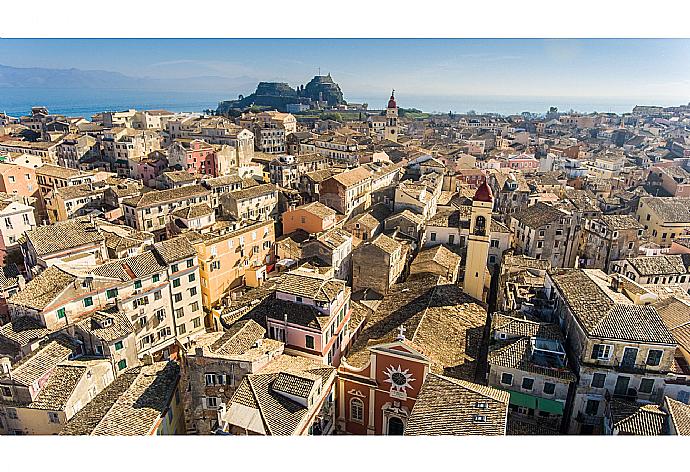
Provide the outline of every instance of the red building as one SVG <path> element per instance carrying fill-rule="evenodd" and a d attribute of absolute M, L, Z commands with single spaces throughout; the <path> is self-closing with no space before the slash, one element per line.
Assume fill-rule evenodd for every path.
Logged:
<path fill-rule="evenodd" d="M 214 146 L 198 139 L 188 140 L 181 139 L 176 141 L 170 148 L 168 160 L 170 166 L 178 166 L 185 170 L 191 174 L 218 176 L 218 167 L 216 157 L 216 150 Z"/>

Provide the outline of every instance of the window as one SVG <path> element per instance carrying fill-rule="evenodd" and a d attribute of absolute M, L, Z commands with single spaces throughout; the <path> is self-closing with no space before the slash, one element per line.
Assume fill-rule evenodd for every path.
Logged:
<path fill-rule="evenodd" d="M 184 308 L 174 309 L 175 315 L 178 318 L 180 318 L 184 316 Z"/>
<path fill-rule="evenodd" d="M 544 385 L 543 390 L 544 394 L 549 395 L 553 395 L 555 392 L 555 384 L 551 382 L 545 382 Z"/>
<path fill-rule="evenodd" d="M 490 242 L 490 247 L 494 248 L 498 248 L 499 246 L 499 240 L 493 239 Z"/>
<path fill-rule="evenodd" d="M 173 279 L 173 287 L 176 288 L 180 286 L 181 282 L 180 278 L 175 278 L 177 279 Z"/>
<path fill-rule="evenodd" d="M 430 236 L 430 240 L 432 241 L 436 241 L 436 234 L 435 232 L 431 232 Z"/>
<path fill-rule="evenodd" d="M 526 390 L 531 390 L 533 389 L 534 379 L 525 377 L 525 378 L 522 379 L 522 388 Z"/>
<path fill-rule="evenodd" d="M 362 400 L 358 398 L 352 398 L 350 402 L 350 420 L 358 422 L 363 422 L 364 404 Z"/>
<path fill-rule="evenodd" d="M 647 365 L 654 366 L 659 366 L 660 364 L 663 353 L 663 351 L 659 350 L 649 350 L 646 362 Z"/>
<path fill-rule="evenodd" d="M 117 365 L 119 370 L 123 370 L 127 367 L 127 363 L 125 359 L 123 359 L 119 361 Z"/>
<path fill-rule="evenodd" d="M 174 294 L 174 300 L 177 304 L 178 303 L 182 301 L 182 295 L 181 293 L 178 293 Z"/>
<path fill-rule="evenodd" d="M 643 378 L 640 383 L 639 392 L 648 394 L 652 393 L 653 388 L 654 384 L 654 379 L 644 378 Z"/>
<path fill-rule="evenodd" d="M 588 399 L 586 405 L 585 412 L 587 415 L 594 416 L 597 414 L 599 407 L 599 400 Z"/>
<path fill-rule="evenodd" d="M 199 310 L 199 306 L 198 302 L 194 302 L 190 305 L 191 307 L 191 311 L 194 312 L 198 311 Z"/>
<path fill-rule="evenodd" d="M 206 397 L 206 407 L 210 409 L 217 409 L 218 407 L 218 398 L 216 397 Z"/>
<path fill-rule="evenodd" d="M 543 241 L 537 241 L 537 248 L 542 248 L 543 246 Z"/>
<path fill-rule="evenodd" d="M 188 279 L 189 282 L 194 282 L 195 280 L 195 274 L 193 273 L 191 274 L 189 274 Z"/>
<path fill-rule="evenodd" d="M 610 359 L 612 350 L 612 345 L 596 344 L 593 346 L 591 358 L 594 359 L 606 360 Z"/>
<path fill-rule="evenodd" d="M 606 374 L 600 373 L 594 373 L 591 383 L 591 387 L 596 388 L 603 388 L 605 383 L 606 378 Z"/>
<path fill-rule="evenodd" d="M 154 300 L 158 300 L 162 299 L 162 293 L 159 289 L 159 291 L 154 292 Z"/>
<path fill-rule="evenodd" d="M 116 351 L 123 349 L 123 341 L 117 341 L 114 346 Z"/>
<path fill-rule="evenodd" d="M 184 323 L 180 323 L 182 324 L 178 325 L 178 334 L 182 335 L 186 333 L 186 327 Z"/>
<path fill-rule="evenodd" d="M 488 403 L 486 402 L 476 402 L 475 405 L 476 408 L 483 409 L 487 409 L 488 407 Z"/>
<path fill-rule="evenodd" d="M 12 396 L 12 392 L 10 388 L 8 387 L 3 386 L 1 387 L 2 391 L 2 395 L 6 397 L 10 397 Z"/>
<path fill-rule="evenodd" d="M 197 288 L 195 287 L 191 287 L 189 290 L 191 298 L 197 295 Z"/>
<path fill-rule="evenodd" d="M 192 320 L 193 326 L 195 328 L 199 328 L 201 325 L 201 318 L 199 317 L 197 317 Z"/>
<path fill-rule="evenodd" d="M 93 305 L 93 301 L 92 297 L 86 297 L 83 302 L 85 307 L 88 307 Z"/>
<path fill-rule="evenodd" d="M 187 268 L 189 268 L 193 267 L 194 263 L 193 259 L 190 259 L 186 261 Z"/>
<path fill-rule="evenodd" d="M 106 291 L 106 295 L 108 299 L 110 299 L 115 298 L 118 294 L 118 290 L 116 289 L 109 289 Z"/>
<path fill-rule="evenodd" d="M 160 278 L 160 275 L 158 274 L 154 274 L 152 278 L 153 283 L 155 283 L 159 282 Z"/>
<path fill-rule="evenodd" d="M 306 348 L 310 349 L 314 349 L 314 337 L 309 335 L 306 335 L 305 338 L 305 342 Z"/>
<path fill-rule="evenodd" d="M 178 264 L 173 264 L 171 267 L 172 272 L 176 272 L 180 269 L 179 268 Z"/>
<path fill-rule="evenodd" d="M 505 385 L 512 385 L 513 377 L 513 375 L 509 373 L 502 373 L 501 378 L 501 383 Z"/>
<path fill-rule="evenodd" d="M 486 415 L 474 415 L 473 418 L 473 422 L 476 423 L 486 423 L 487 419 Z"/>
<path fill-rule="evenodd" d="M 64 307 L 63 307 L 57 310 L 57 319 L 62 319 L 66 317 L 66 311 Z"/>
<path fill-rule="evenodd" d="M 142 288 L 142 284 L 141 280 L 136 280 L 134 283 L 134 288 L 137 290 Z"/>
<path fill-rule="evenodd" d="M 48 412 L 49 421 L 52 423 L 57 423 L 59 424 L 60 422 L 58 413 L 54 412 Z"/>
<path fill-rule="evenodd" d="M 448 244 L 450 245 L 454 244 L 454 235 L 452 234 L 448 236 Z"/>

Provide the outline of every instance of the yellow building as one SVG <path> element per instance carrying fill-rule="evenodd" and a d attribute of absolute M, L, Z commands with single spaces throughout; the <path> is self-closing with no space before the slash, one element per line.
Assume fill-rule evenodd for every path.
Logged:
<path fill-rule="evenodd" d="M 487 263 L 490 241 L 490 233 L 493 198 L 492 192 L 485 180 L 477 190 L 473 198 L 471 214 L 470 229 L 467 245 L 467 250 L 463 289 L 465 293 L 478 300 L 485 301 L 484 293 L 486 281 Z"/>
<path fill-rule="evenodd" d="M 258 267 L 273 263 L 275 236 L 273 219 L 256 223 L 222 233 L 216 232 L 205 234 L 197 241 L 192 241 L 197 251 L 200 264 L 200 272 L 202 299 L 203 306 L 208 310 L 219 304 L 228 291 L 244 284 L 246 271 L 251 267 Z"/>
<path fill-rule="evenodd" d="M 656 243 L 663 247 L 670 247 L 673 240 L 682 234 L 686 231 L 690 231 L 690 198 L 658 197 L 641 197 L 636 215 L 638 222 L 643 225 L 649 237 Z"/>

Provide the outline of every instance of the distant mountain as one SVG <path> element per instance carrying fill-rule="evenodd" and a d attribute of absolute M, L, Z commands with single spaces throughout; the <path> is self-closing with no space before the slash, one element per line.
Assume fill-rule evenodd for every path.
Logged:
<path fill-rule="evenodd" d="M 37 67 L 27 68 L 18 68 L 0 64 L 0 87 L 17 88 L 39 88 L 72 89 L 86 88 L 91 89 L 122 89 L 172 91 L 213 91 L 224 92 L 242 90 L 252 87 L 258 80 L 250 77 L 236 77 L 232 78 L 215 76 L 204 76 L 184 78 L 131 77 L 117 72 L 100 70 L 62 69 L 41 68 Z"/>

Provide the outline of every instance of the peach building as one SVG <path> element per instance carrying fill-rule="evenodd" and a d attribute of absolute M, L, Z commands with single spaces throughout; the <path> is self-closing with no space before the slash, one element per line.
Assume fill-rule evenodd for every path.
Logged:
<path fill-rule="evenodd" d="M 311 234 L 319 233 L 327 230 L 333 227 L 336 222 L 336 211 L 319 202 L 312 202 L 282 213 L 283 231 L 284 234 L 291 233 L 299 228 Z"/>
<path fill-rule="evenodd" d="M 200 239 L 192 242 L 196 249 L 199 256 L 202 299 L 202 303 L 205 308 L 210 309 L 219 303 L 229 290 L 240 286 L 245 283 L 246 272 L 251 268 L 272 264 L 274 259 L 275 234 L 273 220 L 256 223 L 220 234 L 216 232 L 202 235 Z"/>

